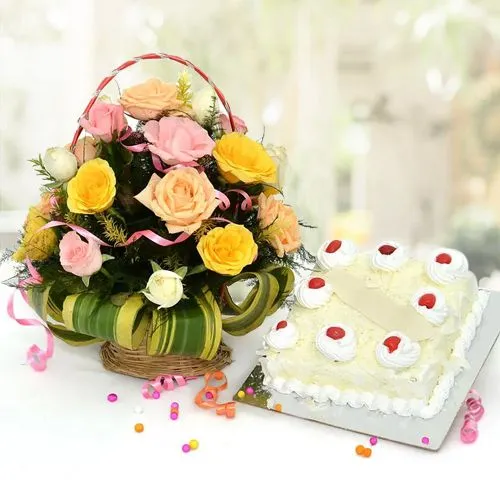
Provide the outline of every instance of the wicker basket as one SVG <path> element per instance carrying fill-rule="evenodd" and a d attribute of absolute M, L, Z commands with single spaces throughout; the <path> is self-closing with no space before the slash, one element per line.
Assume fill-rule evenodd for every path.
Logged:
<path fill-rule="evenodd" d="M 186 377 L 195 376 L 202 376 L 208 372 L 218 371 L 225 367 L 231 363 L 231 349 L 222 343 L 215 358 L 209 361 L 196 358 L 175 355 L 157 356 L 152 356 L 147 354 L 144 346 L 140 346 L 139 350 L 129 350 L 109 342 L 107 342 L 102 345 L 100 353 L 103 365 L 106 369 L 114 372 L 139 378 L 148 379 L 152 379 L 161 374 L 181 375 Z"/>

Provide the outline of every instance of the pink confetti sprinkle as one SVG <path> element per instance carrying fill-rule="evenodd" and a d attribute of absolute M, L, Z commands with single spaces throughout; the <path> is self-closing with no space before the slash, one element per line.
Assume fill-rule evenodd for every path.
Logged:
<path fill-rule="evenodd" d="M 214 396 L 213 396 L 212 392 L 209 391 L 205 393 L 205 398 L 208 400 L 212 400 Z"/>
<path fill-rule="evenodd" d="M 182 451 L 185 453 L 189 453 L 187 452 L 191 451 L 191 448 L 189 444 L 184 444 L 182 447 Z"/>
<path fill-rule="evenodd" d="M 421 440 L 422 444 L 427 445 L 430 443 L 430 439 L 428 437 L 424 436 Z"/>
<path fill-rule="evenodd" d="M 117 401 L 118 397 L 115 393 L 110 393 L 109 395 L 108 393 L 107 400 L 112 403 L 113 403 Z"/>
<path fill-rule="evenodd" d="M 170 419 L 173 420 L 177 420 L 178 418 L 178 414 L 176 413 L 171 413 L 170 415 Z"/>
<path fill-rule="evenodd" d="M 253 388 L 251 387 L 247 387 L 245 391 L 247 395 L 253 395 L 255 392 Z"/>
<path fill-rule="evenodd" d="M 178 407 L 179 409 L 179 404 L 176 402 L 172 402 L 171 404 L 171 408 L 177 409 Z"/>
<path fill-rule="evenodd" d="M 370 441 L 369 439 L 371 445 L 374 446 L 378 443 L 378 438 L 374 436 L 370 437 Z"/>
<path fill-rule="evenodd" d="M 154 391 L 152 395 L 153 399 L 159 399 L 160 397 L 160 393 L 158 391 Z"/>

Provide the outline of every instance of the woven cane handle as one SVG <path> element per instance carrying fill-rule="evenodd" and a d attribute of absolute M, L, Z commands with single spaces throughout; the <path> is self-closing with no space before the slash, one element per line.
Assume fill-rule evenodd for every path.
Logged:
<path fill-rule="evenodd" d="M 97 88 L 93 96 L 87 105 L 81 117 L 87 117 L 89 111 L 92 107 L 105 87 L 123 70 L 143 60 L 168 59 L 179 63 L 190 68 L 199 75 L 213 88 L 228 114 L 230 124 L 233 131 L 235 130 L 234 119 L 229 104 L 221 91 L 210 78 L 206 73 L 189 61 L 177 56 L 171 55 L 164 53 L 149 53 L 134 58 L 125 62 L 111 72 L 111 74 L 103 79 Z M 71 150 L 73 150 L 80 135 L 83 129 L 80 125 L 74 135 L 71 145 Z"/>

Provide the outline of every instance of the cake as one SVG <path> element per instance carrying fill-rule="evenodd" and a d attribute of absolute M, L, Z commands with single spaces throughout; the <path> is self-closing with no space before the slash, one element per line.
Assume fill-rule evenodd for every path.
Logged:
<path fill-rule="evenodd" d="M 488 292 L 478 289 L 477 280 L 469 268 L 467 258 L 457 250 L 442 248 L 432 252 L 423 260 L 413 258 L 406 247 L 392 241 L 384 242 L 369 252 L 359 252 L 352 242 L 345 240 L 326 241 L 318 251 L 316 268 L 311 275 L 298 281 L 295 291 L 296 300 L 287 319 L 278 322 L 265 334 L 260 360 L 264 375 L 264 385 L 280 393 L 289 394 L 324 404 L 348 405 L 355 408 L 366 407 L 371 410 L 429 419 L 441 411 L 459 372 L 468 366 L 466 354 L 480 324 L 488 299 Z"/>

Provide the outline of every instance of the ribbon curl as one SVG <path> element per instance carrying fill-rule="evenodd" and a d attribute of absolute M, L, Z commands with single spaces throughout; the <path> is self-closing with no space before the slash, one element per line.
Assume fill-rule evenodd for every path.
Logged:
<path fill-rule="evenodd" d="M 460 433 L 462 442 L 469 444 L 475 442 L 478 436 L 478 422 L 484 414 L 484 408 L 482 404 L 482 401 L 479 395 L 475 390 L 471 390 L 468 394 L 466 401 L 467 411 L 464 418 L 464 422 Z"/>
<path fill-rule="evenodd" d="M 153 395 L 155 392 L 159 394 L 164 391 L 171 391 L 175 389 L 175 382 L 179 388 L 186 385 L 188 380 L 192 380 L 198 377 L 185 377 L 178 375 L 164 374 L 158 376 L 154 379 L 144 383 L 141 390 L 143 397 L 147 399 L 154 399 Z"/>
<path fill-rule="evenodd" d="M 218 403 L 217 400 L 220 392 L 226 389 L 228 384 L 227 379 L 223 372 L 219 371 L 206 373 L 204 377 L 205 381 L 205 385 L 195 398 L 195 402 L 200 408 L 207 409 L 215 409 L 218 416 L 226 416 L 226 418 L 234 418 L 236 413 L 236 407 L 234 401 L 223 403 Z"/>
<path fill-rule="evenodd" d="M 35 344 L 30 347 L 27 352 L 27 363 L 36 371 L 43 371 L 46 369 L 48 360 L 54 355 L 54 341 L 53 334 L 45 323 L 41 320 L 30 318 L 20 318 L 15 314 L 14 307 L 15 291 L 9 298 L 7 305 L 7 312 L 8 316 L 22 326 L 42 326 L 46 334 L 46 341 L 47 345 L 45 351 Z M 29 284 L 38 284 L 42 283 L 42 277 L 34 267 L 30 259 L 26 259 L 26 264 L 31 275 L 31 277 L 21 282 L 19 287 L 24 287 Z M 24 301 L 29 305 L 27 294 L 24 288 L 20 288 L 19 291 Z"/>

